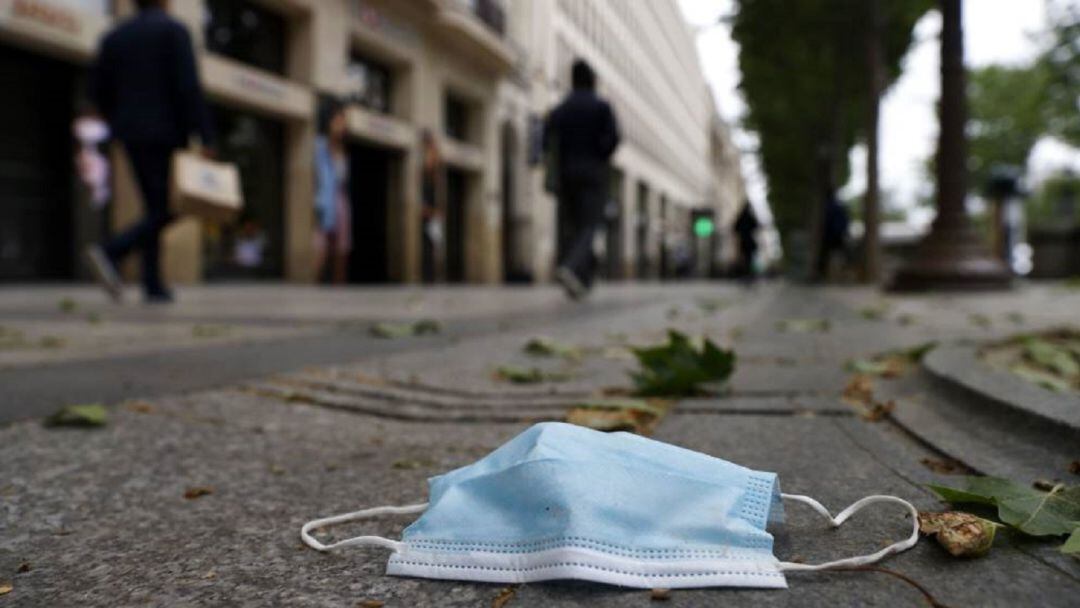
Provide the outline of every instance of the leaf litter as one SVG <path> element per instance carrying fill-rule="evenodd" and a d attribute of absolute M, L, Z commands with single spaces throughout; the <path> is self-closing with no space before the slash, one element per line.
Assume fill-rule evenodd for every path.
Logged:
<path fill-rule="evenodd" d="M 369 333 L 376 338 L 387 339 L 397 339 L 418 336 L 438 334 L 442 332 L 442 326 L 439 321 L 431 319 L 422 319 L 417 321 L 396 323 L 390 322 L 381 322 L 373 324 L 369 329 Z"/>
<path fill-rule="evenodd" d="M 867 357 L 849 360 L 846 364 L 846 368 L 850 371 L 861 374 L 886 378 L 893 378 L 898 377 L 906 373 L 921 361 L 925 355 L 936 347 L 937 343 L 932 341 L 912 347 L 888 351 Z"/>
<path fill-rule="evenodd" d="M 962 486 L 958 488 L 931 484 L 927 486 L 944 500 L 954 505 L 966 504 L 995 509 L 997 517 L 1002 523 L 1030 536 L 1070 536 L 1061 548 L 1062 552 L 1076 555 L 1077 542 L 1074 538 L 1080 530 L 1080 486 L 1067 486 L 1062 483 L 1055 484 L 1047 491 L 1013 482 L 1005 478 L 969 476 L 962 480 Z"/>
<path fill-rule="evenodd" d="M 1061 393 L 1080 392 L 1080 331 L 1073 328 L 1049 330 L 1038 334 L 1022 334 L 984 348 L 980 353 L 983 360 L 993 367 L 1006 370 L 1019 378 L 1048 390 Z"/>
<path fill-rule="evenodd" d="M 639 369 L 630 373 L 637 393 L 642 396 L 690 396 L 704 394 L 721 386 L 735 370 L 736 358 L 734 351 L 722 349 L 707 338 L 702 338 L 699 346 L 695 346 L 687 336 L 675 330 L 668 330 L 668 343 L 649 347 L 633 348 L 632 352 L 638 363 Z"/>
<path fill-rule="evenodd" d="M 776 322 L 776 327 L 778 331 L 786 333 L 825 333 L 831 330 L 831 324 L 829 320 L 817 318 L 797 318 L 783 320 Z"/>
<path fill-rule="evenodd" d="M 106 425 L 107 413 L 105 407 L 100 404 L 77 404 L 65 406 L 44 420 L 45 425 L 51 427 L 99 427 Z"/>
<path fill-rule="evenodd" d="M 598 398 L 574 404 L 567 413 L 566 422 L 605 432 L 627 431 L 641 435 L 651 435 L 657 423 L 671 406 L 671 402 L 658 399 L 647 400 L 628 398 Z"/>
<path fill-rule="evenodd" d="M 955 557 L 981 557 L 989 551 L 993 543 L 998 524 L 969 513 L 951 511 L 949 512 L 920 512 L 918 518 L 920 532 L 925 535 L 934 536 L 939 545 Z"/>

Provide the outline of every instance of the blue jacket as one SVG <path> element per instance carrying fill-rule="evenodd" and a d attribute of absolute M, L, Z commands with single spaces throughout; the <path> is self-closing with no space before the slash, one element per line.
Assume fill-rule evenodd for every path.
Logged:
<path fill-rule="evenodd" d="M 91 96 L 118 139 L 130 143 L 169 145 L 179 147 L 185 146 L 191 134 L 199 134 L 205 146 L 213 144 L 213 135 L 207 109 L 200 86 L 190 35 L 183 25 L 160 9 L 145 9 L 115 28 L 102 40 L 91 78 Z"/>
<path fill-rule="evenodd" d="M 336 201 L 339 186 L 337 172 L 328 141 L 325 136 L 318 136 L 315 142 L 315 206 L 318 216 L 321 229 L 325 232 L 332 230 L 336 223 Z"/>

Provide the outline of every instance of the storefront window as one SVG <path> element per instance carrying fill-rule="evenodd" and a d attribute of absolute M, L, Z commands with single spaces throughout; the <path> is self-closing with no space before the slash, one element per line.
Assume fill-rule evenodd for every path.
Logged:
<path fill-rule="evenodd" d="M 235 163 L 240 171 L 244 208 L 236 222 L 222 226 L 206 225 L 205 272 L 208 279 L 247 279 L 280 278 L 283 273 L 284 240 L 283 181 L 284 129 L 280 123 L 267 118 L 214 105 L 212 111 L 219 140 L 219 155 L 222 160 Z"/>
<path fill-rule="evenodd" d="M 378 113 L 389 114 L 392 109 L 392 73 L 388 67 L 354 52 L 350 58 L 347 75 L 348 79 L 348 100 Z"/>
<path fill-rule="evenodd" d="M 283 17 L 249 0 L 205 0 L 204 32 L 207 50 L 282 76 L 285 70 L 286 21 Z"/>

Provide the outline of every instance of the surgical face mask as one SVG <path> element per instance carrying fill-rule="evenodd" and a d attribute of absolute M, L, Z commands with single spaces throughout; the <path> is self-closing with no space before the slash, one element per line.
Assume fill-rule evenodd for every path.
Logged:
<path fill-rule="evenodd" d="M 627 433 L 603 433 L 564 423 L 536 424 L 478 462 L 429 480 L 429 503 L 400 507 L 378 507 L 308 522 L 300 530 L 303 541 L 320 552 L 358 544 L 391 549 L 386 574 L 503 583 L 519 583 L 558 579 L 579 579 L 639 588 L 737 587 L 786 588 L 785 571 L 813 570 L 869 564 L 914 546 L 918 539 L 917 512 L 909 502 L 890 496 L 870 496 L 857 501 L 834 518 L 820 503 L 806 496 L 781 494 L 776 473 L 754 471 L 713 457 Z M 783 499 L 806 504 L 837 526 L 868 504 L 887 502 L 901 504 L 912 513 L 912 536 L 872 554 L 814 565 L 778 561 L 772 554 L 773 539 L 766 526 L 783 521 Z M 365 535 L 326 545 L 310 536 L 313 529 L 380 515 L 422 513 L 404 532 L 401 541 Z"/>

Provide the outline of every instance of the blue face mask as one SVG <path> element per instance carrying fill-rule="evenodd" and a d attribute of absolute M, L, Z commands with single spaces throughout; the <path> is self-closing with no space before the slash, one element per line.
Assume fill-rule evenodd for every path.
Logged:
<path fill-rule="evenodd" d="M 406 507 L 380 507 L 308 522 L 301 530 L 302 541 L 320 551 L 355 545 L 374 545 L 392 549 L 386 572 L 391 575 L 506 583 L 518 583 L 558 579 L 580 579 L 640 588 L 672 588 L 722 586 L 786 588 L 785 571 L 814 570 L 871 563 L 914 546 L 918 539 L 917 512 L 909 502 L 888 495 L 862 498 L 833 518 L 821 504 L 805 496 L 781 494 L 776 474 L 754 471 L 713 457 L 627 433 L 603 433 L 564 423 L 541 423 L 530 428 L 480 461 L 429 480 L 430 502 Z M 896 502 L 910 509 L 915 528 L 910 537 L 873 554 L 816 565 L 781 562 L 772 555 L 773 539 L 766 526 L 783 520 L 782 498 L 807 504 L 837 526 L 869 503 Z M 403 534 L 401 542 L 367 535 L 324 545 L 309 535 L 313 529 L 381 514 L 423 513 Z"/>

